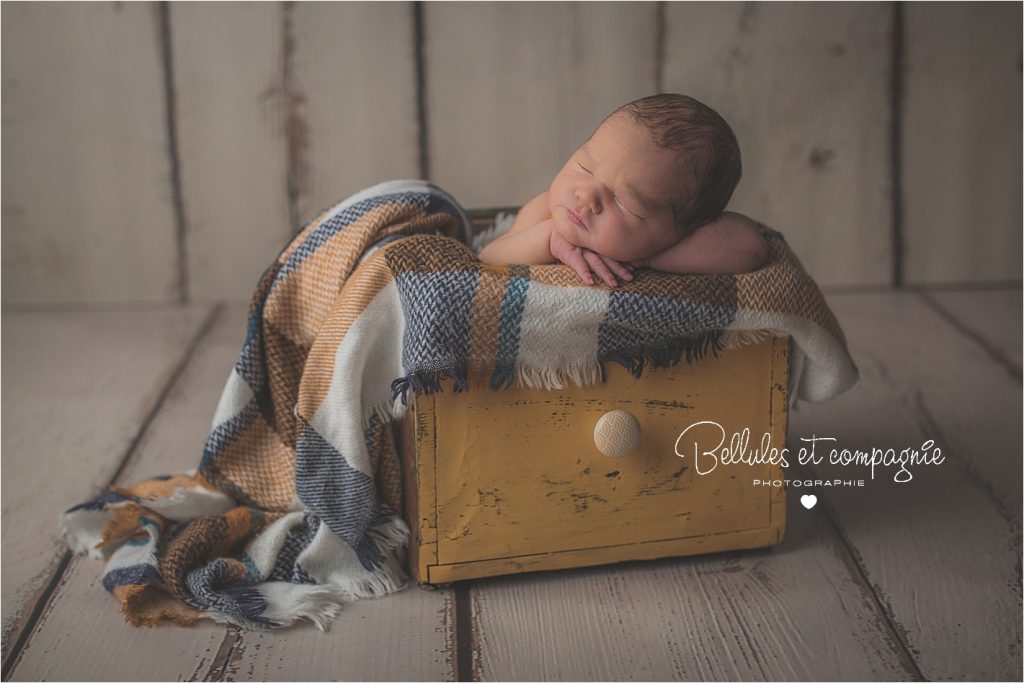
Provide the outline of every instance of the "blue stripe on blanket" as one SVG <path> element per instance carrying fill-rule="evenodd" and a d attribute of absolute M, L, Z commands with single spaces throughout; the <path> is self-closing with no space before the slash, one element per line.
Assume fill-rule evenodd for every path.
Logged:
<path fill-rule="evenodd" d="M 226 561 L 221 557 L 189 572 L 185 580 L 190 594 L 188 603 L 205 610 L 216 610 L 251 621 L 254 625 L 271 626 L 273 622 L 260 616 L 266 609 L 267 604 L 261 593 L 253 587 L 239 584 L 225 586 L 221 585 L 223 576 L 230 575 L 231 571 Z"/>
<path fill-rule="evenodd" d="M 495 390 L 510 387 L 515 377 L 515 361 L 517 357 L 520 337 L 520 329 L 529 282 L 529 267 L 521 264 L 509 265 L 509 279 L 499 316 L 499 345 L 490 387 Z"/>
<path fill-rule="evenodd" d="M 480 278 L 479 269 L 462 271 L 412 272 L 401 274 L 395 280 L 406 322 L 403 339 L 402 362 L 407 374 L 443 367 L 448 368 L 465 368 L 469 354 L 470 320 L 473 302 Z"/>
<path fill-rule="evenodd" d="M 262 324 L 263 302 L 260 302 L 255 311 L 251 312 L 247 321 L 246 335 L 240 352 L 235 365 L 235 370 L 248 384 L 255 394 L 265 381 L 265 370 L 259 360 L 262 356 Z"/>
<path fill-rule="evenodd" d="M 259 394 L 265 382 L 265 370 L 261 362 L 263 345 L 262 330 L 262 320 L 263 306 L 270 291 L 297 269 L 330 238 L 372 210 L 388 204 L 404 204 L 426 210 L 433 204 L 451 208 L 450 214 L 458 212 L 442 198 L 418 192 L 407 191 L 398 193 L 391 193 L 365 199 L 345 208 L 330 216 L 308 234 L 274 275 L 273 282 L 256 309 L 251 313 L 247 323 L 246 337 L 235 366 L 239 375 L 243 377 L 255 393 Z"/>
<path fill-rule="evenodd" d="M 398 204 L 411 205 L 425 211 L 431 201 L 429 195 L 411 192 L 401 192 L 372 197 L 358 202 L 337 212 L 325 220 L 321 224 L 308 234 L 283 265 L 275 280 L 275 285 L 295 270 L 333 236 L 374 209 L 390 204 Z"/>
<path fill-rule="evenodd" d="M 75 506 L 67 510 L 65 514 L 81 510 L 99 511 L 105 509 L 111 505 L 133 500 L 133 499 L 112 491 L 107 491 L 88 501 Z"/>
<path fill-rule="evenodd" d="M 735 310 L 707 303 L 664 298 L 612 290 L 604 319 L 599 327 L 598 354 L 603 357 L 613 349 L 626 349 L 659 346 L 670 340 L 727 327 L 734 321 Z"/>
<path fill-rule="evenodd" d="M 618 361 L 637 377 L 641 374 L 644 356 L 657 368 L 677 363 L 684 355 L 690 361 L 707 353 L 716 353 L 718 349 L 718 331 L 727 327 L 734 321 L 735 309 L 703 302 L 664 298 L 621 291 L 612 291 L 606 313 L 598 331 L 598 358 Z"/>
<path fill-rule="evenodd" d="M 341 454 L 318 434 L 312 426 L 306 424 L 301 431 L 297 442 L 295 467 L 296 491 L 299 497 L 320 520 L 335 534 L 356 550 L 361 563 L 369 572 L 379 567 L 379 556 L 360 547 L 373 520 L 377 504 L 375 487 L 373 479 L 350 467 Z"/>
<path fill-rule="evenodd" d="M 220 424 L 215 426 L 208 437 L 205 444 L 199 467 L 200 471 L 206 470 L 217 456 L 222 453 L 237 439 L 244 435 L 259 414 L 259 410 L 256 400 L 252 399 L 239 413 Z"/>
<path fill-rule="evenodd" d="M 303 517 L 303 522 L 292 527 L 289 531 L 277 555 L 274 566 L 266 580 L 271 581 L 285 581 L 293 583 L 310 583 L 314 582 L 298 563 L 297 558 L 312 542 L 320 526 L 320 521 L 313 515 L 307 514 Z"/>
<path fill-rule="evenodd" d="M 457 223 L 466 228 L 464 224 L 467 218 L 459 206 L 454 204 L 446 198 L 432 193 L 429 198 L 429 202 L 426 210 L 428 214 L 439 213 L 445 213 L 455 218 Z"/>
<path fill-rule="evenodd" d="M 130 538 L 123 541 L 121 545 L 139 547 L 145 546 L 151 544 L 155 544 L 152 538 L 148 536 L 137 538 Z"/>
<path fill-rule="evenodd" d="M 157 582 L 160 578 L 157 568 L 150 564 L 138 564 L 114 569 L 108 572 L 103 576 L 102 585 L 108 592 L 112 592 L 117 585 L 149 585 Z"/>

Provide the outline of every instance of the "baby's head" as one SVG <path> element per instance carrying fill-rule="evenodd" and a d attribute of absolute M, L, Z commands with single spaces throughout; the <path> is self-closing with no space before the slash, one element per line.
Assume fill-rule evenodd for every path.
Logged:
<path fill-rule="evenodd" d="M 659 94 L 630 102 L 609 115 L 561 169 L 549 188 L 550 206 L 558 232 L 572 243 L 621 261 L 641 259 L 659 252 L 702 225 L 720 216 L 741 177 L 741 157 L 735 136 L 723 117 L 693 98 L 677 94 Z"/>

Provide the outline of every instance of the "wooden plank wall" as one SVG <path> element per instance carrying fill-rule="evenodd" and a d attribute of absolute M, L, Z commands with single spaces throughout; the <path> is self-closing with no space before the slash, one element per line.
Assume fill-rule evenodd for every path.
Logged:
<path fill-rule="evenodd" d="M 519 206 L 546 188 L 571 153 L 586 139 L 603 118 L 621 104 L 655 92 L 657 6 L 652 3 L 439 3 L 425 8 L 429 159 L 430 177 L 463 201 L 475 206 Z"/>
<path fill-rule="evenodd" d="M 177 228 L 172 198 L 173 187 L 157 16 L 144 4 L 47 4 L 13 3 L 2 6 L 2 286 L 4 303 L 175 301 L 179 295 Z"/>
<path fill-rule="evenodd" d="M 821 284 L 889 284 L 892 267 L 892 205 L 889 144 L 891 111 L 889 96 L 892 8 L 885 4 L 854 5 L 841 3 L 721 4 L 673 3 L 668 6 L 665 89 L 689 93 L 716 106 L 734 127 L 744 158 L 744 176 L 730 205 L 783 231 L 799 256 Z"/>
<path fill-rule="evenodd" d="M 971 3 L 909 3 L 904 7 L 907 44 L 902 145 L 906 249 L 905 267 L 908 281 L 935 283 L 1020 277 L 1022 239 L 1021 164 L 1022 133 L 1021 118 L 1021 41 L 1022 3 L 985 3 L 982 9 Z"/>
<path fill-rule="evenodd" d="M 658 91 L 687 91 L 720 110 L 734 125 L 744 151 L 746 172 L 732 205 L 783 231 L 812 275 L 824 286 L 1019 281 L 1021 240 L 1021 5 L 1017 3 L 458 3 L 169 3 L 5 3 L 2 8 L 3 168 L 2 302 L 8 307 L 245 300 L 261 272 L 298 226 L 349 193 L 383 179 L 427 175 L 471 207 L 520 204 L 545 186 L 564 159 L 611 109 L 632 98 Z"/>

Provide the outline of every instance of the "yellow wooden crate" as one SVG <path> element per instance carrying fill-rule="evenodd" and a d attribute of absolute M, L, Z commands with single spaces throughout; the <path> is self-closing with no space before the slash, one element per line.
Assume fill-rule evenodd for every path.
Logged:
<path fill-rule="evenodd" d="M 760 342 L 666 369 L 647 369 L 639 380 L 615 363 L 605 363 L 605 381 L 591 386 L 552 390 L 516 388 L 493 391 L 488 387 L 490 369 L 471 371 L 468 392 L 452 393 L 452 380 L 445 380 L 443 393 L 412 395 L 401 433 L 405 517 L 411 528 L 410 569 L 418 583 L 433 584 L 478 577 L 769 546 L 781 542 L 785 524 L 785 488 L 754 485 L 754 480 L 780 480 L 783 472 L 779 465 L 728 465 L 698 475 L 693 455 L 677 456 L 677 437 L 689 425 L 706 419 L 720 424 L 726 435 L 726 447 L 731 435 L 750 429 L 750 450 L 758 447 L 765 432 L 780 450 L 785 444 L 787 419 L 788 338 L 772 337 Z M 637 449 L 623 458 L 610 458 L 595 446 L 594 429 L 598 419 L 611 410 L 626 410 L 640 422 L 641 436 Z M 699 469 L 706 471 L 711 460 L 704 458 Z"/>

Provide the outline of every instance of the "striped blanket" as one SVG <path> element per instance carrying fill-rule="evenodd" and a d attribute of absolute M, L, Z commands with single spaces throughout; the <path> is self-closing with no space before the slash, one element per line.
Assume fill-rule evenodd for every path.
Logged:
<path fill-rule="evenodd" d="M 102 584 L 118 598 L 128 622 L 149 625 L 167 619 L 186 625 L 204 617 L 252 628 L 280 627 L 306 617 L 323 629 L 345 600 L 389 593 L 407 585 L 404 557 L 409 530 L 401 518 L 400 467 L 393 430 L 412 394 L 438 391 L 449 377 L 455 391 L 466 390 L 469 368 L 490 368 L 493 390 L 520 384 L 548 388 L 602 381 L 604 361 L 617 361 L 639 376 L 645 366 L 667 366 L 776 333 L 792 337 L 790 396 L 822 401 L 851 387 L 858 377 L 836 320 L 779 233 L 764 227 L 771 260 L 758 272 L 736 276 L 680 276 L 643 269 L 620 287 L 585 286 L 568 266 L 484 266 L 469 246 L 470 224 L 460 205 L 440 189 L 422 181 L 395 181 L 370 188 L 333 207 L 303 228 L 265 272 L 251 300 L 245 342 L 224 388 L 198 469 L 112 489 L 64 513 L 61 522 L 68 545 L 107 560 Z"/>

